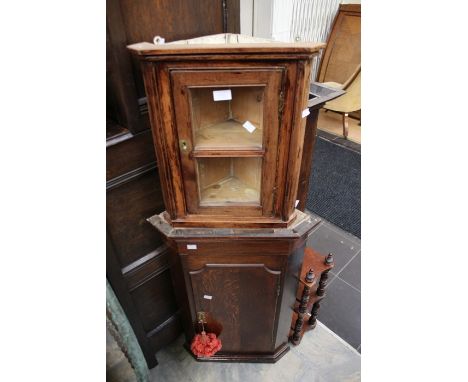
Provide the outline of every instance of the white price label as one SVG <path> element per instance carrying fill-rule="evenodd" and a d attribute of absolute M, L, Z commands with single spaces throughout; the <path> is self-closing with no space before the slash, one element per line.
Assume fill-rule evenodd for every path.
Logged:
<path fill-rule="evenodd" d="M 310 114 L 310 112 L 309 108 L 307 108 L 303 110 L 302 113 L 302 118 L 304 118 Z"/>
<path fill-rule="evenodd" d="M 228 90 L 221 90 L 213 91 L 213 100 L 216 101 L 220 101 L 231 100 L 232 98 L 232 94 L 230 89 L 226 89 Z"/>
<path fill-rule="evenodd" d="M 212 298 L 212 296 L 210 295 L 204 295 L 204 299 L 206 299 L 211 300 Z"/>
<path fill-rule="evenodd" d="M 187 244 L 187 249 L 190 250 L 195 250 L 197 249 L 197 245 L 195 244 Z"/>
<path fill-rule="evenodd" d="M 253 133 L 253 132 L 256 128 L 251 122 L 247 121 L 243 124 L 243 126 L 249 133 Z"/>
<path fill-rule="evenodd" d="M 297 207 L 300 201 L 301 200 L 296 200 L 295 205 L 295 207 Z"/>

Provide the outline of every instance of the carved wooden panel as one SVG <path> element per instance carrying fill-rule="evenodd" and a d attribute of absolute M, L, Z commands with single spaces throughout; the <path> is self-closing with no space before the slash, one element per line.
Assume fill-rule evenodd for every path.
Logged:
<path fill-rule="evenodd" d="M 189 272 L 193 293 L 193 299 L 196 311 L 208 312 L 213 320 L 220 325 L 220 338 L 223 343 L 223 352 L 259 352 L 274 351 L 274 334 L 279 292 L 280 288 L 281 272 L 270 269 L 263 264 L 208 264 L 200 270 Z M 261 323 L 258 322 L 261 316 Z"/>

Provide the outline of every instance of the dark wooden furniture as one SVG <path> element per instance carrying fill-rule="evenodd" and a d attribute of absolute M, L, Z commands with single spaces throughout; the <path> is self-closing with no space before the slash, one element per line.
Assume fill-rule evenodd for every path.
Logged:
<path fill-rule="evenodd" d="M 288 342 L 292 310 L 294 303 L 307 235 L 320 221 L 300 212 L 296 220 L 289 228 L 267 229 L 185 228 L 173 227 L 165 218 L 164 214 L 156 215 L 148 220 L 163 234 L 172 250 L 173 276 L 175 291 L 182 310 L 182 318 L 187 346 L 195 334 L 201 330 L 197 323 L 198 314 L 203 313 L 206 318 L 205 329 L 218 335 L 222 341 L 223 346 L 220 352 L 209 358 L 197 357 L 199 361 L 275 362 L 289 350 Z"/>
<path fill-rule="evenodd" d="M 218 334 L 223 344 L 222 350 L 210 358 L 197 357 L 201 361 L 212 360 L 229 361 L 276 362 L 288 349 L 291 321 L 307 236 L 320 221 L 295 209 L 301 165 L 306 117 L 308 110 L 311 59 L 324 44 L 303 44 L 253 43 L 244 36 L 226 34 L 176 43 L 159 45 L 140 43 L 129 47 L 141 61 L 166 211 L 148 219 L 162 236 L 170 249 L 172 278 L 188 346 L 198 329 L 198 317 L 205 316 L 207 330 Z"/>
<path fill-rule="evenodd" d="M 327 285 L 328 273 L 334 266 L 334 261 L 332 253 L 325 256 L 322 255 L 312 249 L 307 247 L 305 250 L 304 258 L 299 276 L 299 286 L 297 289 L 296 298 L 293 315 L 291 322 L 290 335 L 291 342 L 295 345 L 299 344 L 305 332 L 315 328 L 318 312 L 320 307 L 320 303 L 325 296 L 325 289 Z"/>
<path fill-rule="evenodd" d="M 164 36 L 167 41 L 182 39 L 208 34 L 239 31 L 239 0 L 201 0 L 196 3 L 178 0 L 107 0 L 106 34 L 107 60 L 107 174 L 107 264 L 106 275 L 132 326 L 150 368 L 157 364 L 155 352 L 178 337 L 182 331 L 179 306 L 176 301 L 171 281 L 169 252 L 161 235 L 145 220 L 149 216 L 165 210 L 148 115 L 148 109 L 139 62 L 133 57 L 125 46 L 143 40 L 151 40 L 156 35 Z"/>

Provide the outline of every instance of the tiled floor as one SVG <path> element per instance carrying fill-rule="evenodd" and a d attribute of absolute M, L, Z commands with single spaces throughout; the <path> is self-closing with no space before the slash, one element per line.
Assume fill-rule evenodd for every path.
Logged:
<path fill-rule="evenodd" d="M 316 328 L 305 335 L 299 346 L 292 346 L 289 352 L 275 364 L 247 363 L 198 362 L 181 346 L 184 340 L 183 336 L 157 353 L 159 365 L 151 370 L 150 381 L 198 382 L 224 381 L 235 382 L 335 382 L 342 381 L 355 382 L 360 381 L 360 354 L 339 338 L 325 326 L 319 322 Z"/>
<path fill-rule="evenodd" d="M 361 273 L 360 269 L 361 263 L 360 240 L 330 223 L 322 219 L 322 223 L 309 237 L 307 245 L 322 254 L 333 253 L 335 260 L 335 266 L 330 273 L 325 298 L 321 304 L 318 319 L 339 336 L 360 352 L 361 338 Z M 318 216 L 312 213 L 313 216 Z"/>

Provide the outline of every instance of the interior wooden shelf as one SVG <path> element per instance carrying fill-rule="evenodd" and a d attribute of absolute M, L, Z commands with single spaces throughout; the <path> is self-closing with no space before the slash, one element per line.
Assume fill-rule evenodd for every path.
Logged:
<path fill-rule="evenodd" d="M 232 119 L 197 130 L 195 136 L 195 150 L 209 150 L 222 149 L 226 150 L 253 149 L 262 149 L 262 139 L 263 131 L 256 126 L 257 128 L 251 133 L 246 130 L 240 122 Z"/>
<path fill-rule="evenodd" d="M 234 176 L 229 176 L 201 190 L 201 205 L 211 205 L 219 203 L 230 203 L 228 202 L 237 203 L 258 203 L 259 199 L 259 190 L 251 187 Z"/>

